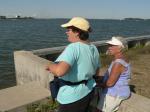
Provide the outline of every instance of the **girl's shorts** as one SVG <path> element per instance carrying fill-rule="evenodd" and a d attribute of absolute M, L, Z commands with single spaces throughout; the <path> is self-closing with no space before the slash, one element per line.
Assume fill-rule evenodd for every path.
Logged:
<path fill-rule="evenodd" d="M 119 106 L 122 100 L 124 100 L 124 98 L 116 97 L 111 96 L 107 94 L 101 94 L 100 96 L 100 100 L 98 104 L 97 108 L 103 112 L 114 112 L 118 110 L 119 108 Z"/>

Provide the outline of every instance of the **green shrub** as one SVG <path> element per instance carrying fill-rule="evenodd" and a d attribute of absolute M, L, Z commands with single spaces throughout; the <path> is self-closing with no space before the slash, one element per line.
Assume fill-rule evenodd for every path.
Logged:
<path fill-rule="evenodd" d="M 27 106 L 27 112 L 55 112 L 56 111 L 58 107 L 58 103 L 57 102 L 53 102 L 51 98 L 49 98 L 49 100 L 48 98 L 46 102 L 44 102 L 34 103 L 30 105 Z"/>

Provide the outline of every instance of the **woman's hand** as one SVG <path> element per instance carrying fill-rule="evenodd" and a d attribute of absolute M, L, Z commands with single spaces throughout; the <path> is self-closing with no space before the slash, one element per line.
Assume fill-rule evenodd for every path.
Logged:
<path fill-rule="evenodd" d="M 52 63 L 46 66 L 46 70 L 47 70 L 54 74 L 54 75 L 60 77 L 58 76 L 62 76 L 66 74 L 69 70 L 70 69 L 70 65 L 68 63 L 61 61 L 63 62 L 56 63 Z"/>
<path fill-rule="evenodd" d="M 50 71 L 49 66 L 50 65 L 46 65 L 46 68 L 44 68 L 48 71 Z"/>
<path fill-rule="evenodd" d="M 48 72 L 52 72 L 50 70 L 50 65 L 53 63 L 49 63 L 45 66 L 45 70 L 50 71 Z"/>

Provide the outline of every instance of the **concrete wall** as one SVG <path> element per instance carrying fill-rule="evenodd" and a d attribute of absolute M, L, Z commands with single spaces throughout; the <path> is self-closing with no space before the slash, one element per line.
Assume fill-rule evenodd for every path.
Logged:
<path fill-rule="evenodd" d="M 48 89 L 46 89 L 42 86 L 40 84 L 38 81 L 32 81 L 34 82 L 24 84 L 22 85 L 12 87 L 1 90 L 0 91 L 0 112 L 26 112 L 27 110 L 26 105 L 31 104 L 34 102 L 37 102 L 42 101 L 49 97 L 50 95 L 50 93 Z"/>
<path fill-rule="evenodd" d="M 32 52 L 26 51 L 17 51 L 15 52 L 14 53 L 14 59 L 15 65 L 16 79 L 17 85 L 20 85 L 34 81 L 39 81 L 42 86 L 46 88 L 48 88 L 48 85 L 49 81 L 53 79 L 53 75 L 47 71 L 45 69 L 47 64 L 50 64 L 51 62 L 43 58 L 39 57 L 38 56 L 33 54 Z"/>
<path fill-rule="evenodd" d="M 128 99 L 122 102 L 121 106 L 120 107 L 118 112 L 150 112 L 150 99 L 147 98 L 140 95 L 139 95 L 132 93 L 131 97 Z"/>

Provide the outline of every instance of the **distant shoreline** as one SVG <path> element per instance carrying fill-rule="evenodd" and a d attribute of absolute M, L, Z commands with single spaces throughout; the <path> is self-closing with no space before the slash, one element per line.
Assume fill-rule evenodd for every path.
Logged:
<path fill-rule="evenodd" d="M 14 19 L 36 19 L 32 17 L 24 17 L 18 16 L 10 18 L 8 18 L 5 16 L 0 16 L 0 20 L 1 20 Z"/>
<path fill-rule="evenodd" d="M 20 16 L 12 17 L 0 16 L 0 20 L 6 20 L 10 19 L 8 20 L 15 19 L 70 19 L 68 18 L 41 18 L 27 17 L 22 17 Z M 107 19 L 98 19 L 101 20 L 117 20 L 130 21 L 145 21 L 150 20 L 150 19 L 136 18 L 129 18 L 117 19 L 113 19 L 109 18 L 111 19 L 105 18 Z M 87 18 L 90 19 L 92 20 L 92 18 Z M 96 18 L 95 20 L 97 20 Z M 93 17 L 93 19 L 94 19 L 94 18 Z"/>

